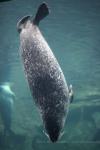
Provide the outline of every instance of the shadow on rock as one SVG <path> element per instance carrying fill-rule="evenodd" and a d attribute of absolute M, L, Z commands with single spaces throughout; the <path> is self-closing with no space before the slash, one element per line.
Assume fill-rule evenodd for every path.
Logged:
<path fill-rule="evenodd" d="M 21 150 L 25 148 L 25 136 L 24 135 L 20 135 L 13 133 L 14 134 L 5 135 L 2 133 L 0 133 L 0 149 L 4 150 L 8 149 L 6 150 L 12 150 L 16 149 L 17 150 Z"/>
<path fill-rule="evenodd" d="M 98 142 L 96 141 L 100 142 L 100 129 L 97 129 L 97 130 L 92 140 Z"/>

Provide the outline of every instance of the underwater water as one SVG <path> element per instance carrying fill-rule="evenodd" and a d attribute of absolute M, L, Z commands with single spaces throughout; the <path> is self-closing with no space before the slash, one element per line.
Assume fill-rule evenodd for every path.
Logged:
<path fill-rule="evenodd" d="M 73 85 L 74 94 L 74 98 L 73 102 L 70 106 L 68 116 L 66 121 L 63 135 L 57 143 L 52 144 L 44 134 L 42 122 L 38 111 L 33 101 L 25 76 L 23 68 L 23 64 L 20 56 L 19 41 L 19 35 L 17 32 L 16 24 L 23 16 L 32 14 L 34 16 L 36 12 L 38 7 L 42 2 L 42 0 L 11 0 L 13 1 L 1 2 L 0 5 L 0 84 L 7 82 L 11 85 L 11 88 L 15 95 L 14 103 L 13 108 L 11 128 L 14 133 L 6 136 L 3 141 L 3 122 L 1 117 L 0 120 L 0 150 L 41 150 L 50 149 L 54 150 L 56 149 L 79 150 L 84 149 L 88 150 L 92 149 L 99 150 L 100 148 L 100 47 L 100 0 L 45 0 L 50 8 L 50 13 L 40 24 L 40 29 L 51 48 L 55 55 L 62 69 L 66 79 L 67 83 Z"/>

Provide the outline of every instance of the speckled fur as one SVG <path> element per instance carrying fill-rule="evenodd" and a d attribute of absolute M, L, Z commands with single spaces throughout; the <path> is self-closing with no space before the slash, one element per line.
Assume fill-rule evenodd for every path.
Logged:
<path fill-rule="evenodd" d="M 55 122 L 55 124 L 59 124 L 60 130 L 63 128 L 67 113 L 69 104 L 69 93 L 67 85 L 62 71 L 52 51 L 48 45 L 46 41 L 42 35 L 37 25 L 34 25 L 32 21 L 29 19 L 22 30 L 20 34 L 21 53 L 24 64 L 25 72 L 29 85 L 31 92 L 35 100 L 35 102 L 39 109 L 42 116 L 43 121 L 45 128 L 46 126 L 46 121 L 48 117 L 50 118 L 54 118 Z"/>

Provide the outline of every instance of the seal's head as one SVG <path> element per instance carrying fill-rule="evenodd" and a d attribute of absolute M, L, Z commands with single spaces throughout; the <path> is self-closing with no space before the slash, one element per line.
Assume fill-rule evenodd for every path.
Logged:
<path fill-rule="evenodd" d="M 54 142 L 53 143 L 58 141 L 61 137 L 63 132 L 62 131 L 62 130 L 64 126 L 65 120 L 65 115 L 63 114 L 58 115 L 53 113 L 48 113 L 48 115 L 45 115 L 43 119 L 45 131 L 45 133 L 50 140 L 50 141 Z"/>
<path fill-rule="evenodd" d="M 45 123 L 45 127 L 47 135 L 49 135 L 50 140 L 53 142 L 55 142 L 59 139 L 61 127 L 60 128 L 60 124 L 58 124 L 53 118 L 49 119 L 51 118 L 48 118 Z"/>

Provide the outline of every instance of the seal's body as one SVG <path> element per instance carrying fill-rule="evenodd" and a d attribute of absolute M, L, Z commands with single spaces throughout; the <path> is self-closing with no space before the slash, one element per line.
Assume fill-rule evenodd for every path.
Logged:
<path fill-rule="evenodd" d="M 35 99 L 35 102 L 39 109 L 41 113 L 43 121 L 46 131 L 50 138 L 52 142 L 53 142 L 57 141 L 64 124 L 70 100 L 70 96 L 67 84 L 64 77 L 63 73 L 53 53 L 45 40 L 42 35 L 38 27 L 39 21 L 42 19 L 49 13 L 47 5 L 44 2 L 39 8 L 34 20 L 29 16 L 24 17 L 18 24 L 18 30 L 20 34 L 21 53 L 24 64 L 24 65 L 26 76 L 28 80 L 29 86 L 32 94 Z"/>
<path fill-rule="evenodd" d="M 0 114 L 2 118 L 4 125 L 4 134 L 6 134 L 6 132 L 10 132 L 11 130 L 12 115 L 13 105 L 13 101 L 15 97 L 15 96 L 11 89 L 9 85 L 5 84 L 1 84 L 3 85 L 0 85 Z"/>

